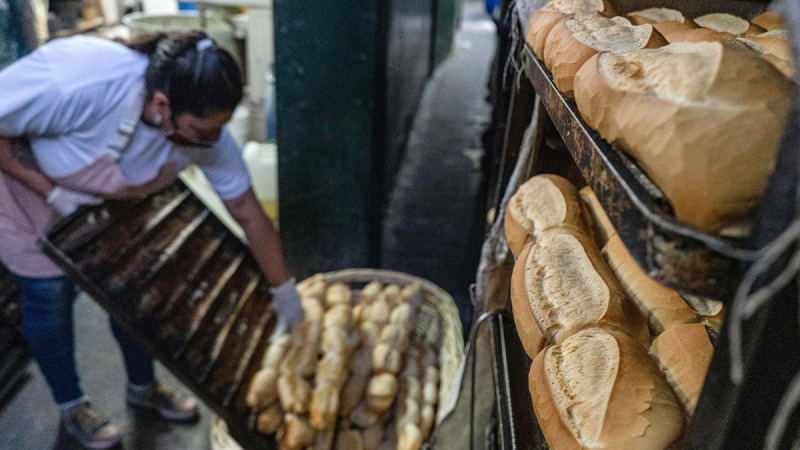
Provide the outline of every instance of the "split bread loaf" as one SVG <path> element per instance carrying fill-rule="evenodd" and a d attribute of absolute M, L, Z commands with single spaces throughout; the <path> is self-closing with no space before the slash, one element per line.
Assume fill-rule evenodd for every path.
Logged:
<path fill-rule="evenodd" d="M 593 326 L 614 329 L 630 335 L 645 348 L 649 346 L 650 338 L 645 318 L 628 297 L 592 240 L 583 234 L 567 229 L 551 229 L 540 234 L 532 245 L 524 267 L 524 281 L 527 298 L 533 315 L 542 332 L 549 342 L 560 343 L 573 334 L 585 328 Z"/>
<path fill-rule="evenodd" d="M 582 118 L 605 139 L 632 156 L 668 198 L 677 217 L 703 231 L 714 232 L 745 217 L 759 198 L 774 164 L 775 154 L 792 101 L 793 85 L 768 63 L 748 50 L 712 42 L 672 44 L 658 49 L 646 49 L 596 55 L 584 65 L 575 77 L 576 101 Z"/>
<path fill-rule="evenodd" d="M 573 449 L 613 449 L 662 450 L 670 447 L 681 435 L 685 415 L 679 402 L 647 351 L 625 334 L 592 328 L 580 332 L 566 339 L 562 344 L 548 347 L 536 357 L 530 369 L 529 384 L 535 414 L 549 447 L 554 450 Z"/>
<path fill-rule="evenodd" d="M 718 32 L 707 28 L 695 28 L 676 22 L 669 22 L 665 22 L 653 24 L 653 26 L 664 38 L 669 44 L 683 42 L 724 42 L 732 38 L 730 34 Z"/>
<path fill-rule="evenodd" d="M 611 238 L 617 235 L 617 232 L 599 201 L 594 192 L 589 186 L 586 186 L 579 191 L 580 196 L 587 208 L 592 219 L 591 221 L 594 225 L 593 232 L 598 248 L 602 249 Z"/>
<path fill-rule="evenodd" d="M 630 21 L 620 16 L 609 18 L 597 13 L 589 14 L 584 13 L 564 18 L 555 24 L 547 37 L 544 49 L 544 63 L 552 73 L 555 86 L 568 97 L 573 97 L 573 79 L 576 73 L 587 60 L 599 52 L 617 52 L 645 48 L 657 48 L 667 44 L 663 37 L 650 24 L 632 25 Z"/>
<path fill-rule="evenodd" d="M 529 241 L 530 237 L 552 227 L 559 227 L 570 226 L 585 230 L 590 230 L 589 216 L 586 212 L 575 187 L 571 182 L 559 176 L 550 174 L 541 174 L 533 177 L 521 185 L 509 201 L 504 218 L 504 229 L 509 248 L 514 255 L 518 256 L 525 244 Z"/>
<path fill-rule="evenodd" d="M 630 254 L 619 236 L 614 236 L 604 247 L 602 253 L 610 267 L 621 283 L 627 293 L 647 319 L 651 335 L 658 336 L 667 329 L 676 325 L 698 322 L 699 316 L 683 299 L 677 292 L 655 281 L 644 272 Z"/>
<path fill-rule="evenodd" d="M 532 14 L 526 34 L 526 41 L 532 48 L 534 52 L 539 58 L 543 58 L 543 53 L 546 39 L 555 24 L 564 17 L 580 13 L 600 13 L 608 17 L 612 17 L 616 15 L 612 6 L 607 0 L 552 0 L 543 7 L 537 10 Z"/>
<path fill-rule="evenodd" d="M 752 34 L 758 34 L 767 30 L 744 19 L 734 15 L 726 13 L 712 13 L 694 18 L 694 22 L 701 27 L 723 33 L 727 33 L 733 36 L 742 36 Z"/>
<path fill-rule="evenodd" d="M 544 348 L 547 342 L 534 317 L 527 296 L 527 290 L 525 286 L 525 267 L 531 247 L 530 243 L 525 246 L 516 262 L 512 273 L 510 291 L 512 309 L 512 313 L 516 329 L 524 349 L 528 356 L 532 359 Z"/>
<path fill-rule="evenodd" d="M 687 413 L 691 416 L 696 407 L 714 350 L 705 326 L 701 324 L 685 324 L 674 326 L 668 329 L 654 340 L 649 352 L 655 357 L 668 382 L 672 387 Z"/>
<path fill-rule="evenodd" d="M 667 8 L 648 8 L 626 14 L 631 23 L 635 25 L 664 23 L 667 22 L 675 22 L 689 27 L 693 26 L 693 22 L 687 18 L 679 11 Z"/>

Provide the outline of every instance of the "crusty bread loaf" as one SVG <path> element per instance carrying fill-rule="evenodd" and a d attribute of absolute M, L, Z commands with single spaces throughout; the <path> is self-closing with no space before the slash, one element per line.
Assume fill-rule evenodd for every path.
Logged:
<path fill-rule="evenodd" d="M 692 415 L 697 404 L 713 353 L 713 347 L 705 327 L 701 324 L 689 324 L 677 325 L 667 329 L 653 341 L 650 352 L 656 359 L 668 382 L 671 386 L 688 414 Z"/>
<path fill-rule="evenodd" d="M 670 201 L 677 217 L 703 231 L 716 231 L 746 215 L 761 195 L 773 165 L 776 151 L 791 103 L 793 85 L 768 63 L 750 51 L 711 42 L 677 43 L 662 48 L 599 54 L 585 64 L 575 78 L 577 104 L 583 119 L 607 140 L 633 156 Z"/>
<path fill-rule="evenodd" d="M 617 232 L 599 201 L 594 192 L 588 185 L 578 191 L 581 198 L 586 206 L 592 219 L 591 221 L 594 225 L 593 232 L 598 248 L 602 249 L 611 237 L 617 235 Z"/>
<path fill-rule="evenodd" d="M 760 14 L 752 19 L 751 23 L 764 29 L 767 30 L 785 29 L 785 27 L 781 15 L 771 11 L 767 11 Z"/>
<path fill-rule="evenodd" d="M 586 230 L 590 229 L 589 217 L 586 213 L 575 186 L 567 180 L 559 176 L 550 174 L 541 174 L 533 177 L 521 185 L 509 201 L 505 214 L 504 229 L 510 250 L 517 257 L 531 236 L 552 227 L 563 226 L 571 226 Z"/>
<path fill-rule="evenodd" d="M 668 448 L 680 437 L 684 420 L 684 413 L 677 399 L 647 351 L 625 334 L 592 328 L 580 332 L 566 339 L 561 345 L 549 346 L 535 358 L 530 370 L 529 387 L 536 416 L 549 447 L 554 450 L 587 448 L 598 449 L 613 449 L 662 450 Z"/>
<path fill-rule="evenodd" d="M 524 349 L 532 360 L 546 345 L 546 340 L 533 316 L 527 296 L 527 291 L 525 285 L 525 266 L 531 247 L 530 243 L 525 246 L 515 264 L 511 279 L 511 296 L 512 312 L 517 332 L 519 336 Z"/>
<path fill-rule="evenodd" d="M 734 36 L 743 36 L 749 34 L 757 34 L 765 31 L 763 28 L 737 16 L 725 13 L 712 13 L 695 18 L 694 22 L 701 27 L 724 33 L 728 33 Z"/>
<path fill-rule="evenodd" d="M 782 73 L 788 77 L 792 77 L 794 72 L 792 52 L 788 40 L 788 36 L 785 30 L 775 30 L 760 34 L 737 38 L 737 41 L 743 44 L 760 55 Z"/>
<path fill-rule="evenodd" d="M 531 247 L 525 266 L 525 286 L 529 303 L 534 317 L 544 335 L 550 342 L 561 343 L 569 336 L 584 328 L 591 326 L 609 327 L 629 334 L 645 347 L 649 346 L 649 335 L 646 320 L 625 293 L 592 240 L 581 233 L 566 229 L 551 229 L 540 234 Z"/>
<path fill-rule="evenodd" d="M 681 12 L 673 9 L 665 8 L 648 8 L 646 9 L 632 12 L 627 14 L 627 17 L 633 25 L 652 24 L 667 22 L 675 22 L 689 26 L 693 25 L 690 19 L 685 18 Z"/>
<path fill-rule="evenodd" d="M 601 13 L 609 17 L 616 15 L 610 3 L 606 0 L 552 0 L 547 4 L 534 12 L 531 17 L 526 35 L 526 40 L 533 50 L 536 55 L 542 58 L 546 39 L 555 24 L 565 16 L 569 16 L 579 13 L 589 13 L 596 12 Z"/>
<path fill-rule="evenodd" d="M 715 31 L 707 28 L 693 28 L 677 22 L 661 22 L 653 25 L 656 30 L 663 36 L 668 43 L 691 42 L 724 42 L 732 37 L 732 35 Z"/>
<path fill-rule="evenodd" d="M 571 17 L 565 17 L 554 25 L 546 40 L 544 51 L 544 62 L 552 73 L 555 86 L 568 97 L 573 97 L 573 79 L 576 73 L 589 58 L 601 51 L 614 52 L 645 48 L 657 48 L 668 44 L 650 24 L 633 25 L 623 17 L 608 18 L 598 13 L 592 14 L 577 14 Z"/>
<path fill-rule="evenodd" d="M 641 312 L 647 317 L 651 335 L 658 336 L 666 329 L 679 324 L 693 323 L 699 320 L 698 315 L 687 304 L 677 292 L 662 285 L 651 278 L 642 270 L 630 254 L 619 236 L 615 236 L 607 243 L 602 252 L 606 260 L 628 294 L 634 301 Z"/>

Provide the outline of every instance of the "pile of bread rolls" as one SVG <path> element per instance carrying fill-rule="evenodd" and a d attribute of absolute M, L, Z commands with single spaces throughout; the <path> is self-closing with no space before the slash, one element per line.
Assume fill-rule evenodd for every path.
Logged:
<path fill-rule="evenodd" d="M 694 411 L 713 351 L 711 337 L 717 334 L 723 315 L 721 302 L 694 298 L 689 302 L 676 292 L 656 282 L 640 269 L 629 253 L 591 190 L 587 187 L 579 191 L 570 181 L 555 175 L 546 174 L 533 177 L 521 186 L 510 200 L 503 220 L 509 247 L 516 258 L 511 283 L 512 314 L 525 351 L 533 360 L 529 376 L 529 386 L 537 419 L 549 446 L 554 449 L 577 448 L 609 448 L 664 449 L 680 441 L 686 422 Z"/>
<path fill-rule="evenodd" d="M 353 291 L 347 284 L 336 282 L 328 284 L 319 274 L 298 285 L 306 318 L 294 332 L 273 339 L 264 357 L 261 370 L 253 377 L 246 400 L 255 412 L 257 430 L 267 434 L 276 433 L 280 449 L 388 449 L 417 450 L 426 441 L 432 432 L 439 393 L 439 354 L 415 328 L 415 318 L 424 300 L 420 282 L 402 286 L 374 281 L 367 284 L 359 291 Z"/>
<path fill-rule="evenodd" d="M 792 102 L 795 85 L 790 79 L 793 67 L 789 42 L 779 16 L 769 11 L 749 21 L 729 14 L 716 13 L 690 19 L 678 11 L 664 8 L 651 8 L 619 17 L 608 2 L 601 0 L 553 0 L 531 16 L 526 38 L 535 53 L 551 71 L 556 87 L 568 97 L 574 97 L 583 119 L 605 139 L 633 157 L 669 199 L 676 217 L 705 232 L 739 231 L 764 190 Z"/>

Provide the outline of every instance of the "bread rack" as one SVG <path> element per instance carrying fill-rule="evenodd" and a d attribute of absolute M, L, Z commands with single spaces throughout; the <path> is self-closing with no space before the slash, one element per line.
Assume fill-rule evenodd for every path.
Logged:
<path fill-rule="evenodd" d="M 520 171 L 524 180 L 537 173 L 557 173 L 580 185 L 591 185 L 627 247 L 642 268 L 655 279 L 682 292 L 721 299 L 729 306 L 745 267 L 754 259 L 754 252 L 783 231 L 795 213 L 794 191 L 798 184 L 800 163 L 797 157 L 800 135 L 797 124 L 800 107 L 794 110 L 781 145 L 775 171 L 756 214 L 756 226 L 750 240 L 727 239 L 702 233 L 675 220 L 664 197 L 634 162 L 606 142 L 580 118 L 574 101 L 565 97 L 554 87 L 551 75 L 523 39 L 530 14 L 547 0 L 519 0 L 504 4 L 504 21 L 498 25 L 498 65 L 493 72 L 497 81 L 494 122 L 498 125 L 494 146 L 497 151 L 489 187 L 495 190 L 487 209 L 495 208 L 495 217 L 502 218 L 503 193 Z M 730 347 L 727 334 L 728 322 L 723 327 L 697 409 L 681 448 L 698 449 L 759 448 L 788 383 L 800 367 L 800 355 L 795 351 L 798 345 L 797 288 L 792 286 L 781 293 L 745 325 L 745 380 L 740 386 L 732 384 L 729 377 Z M 500 448 L 547 448 L 532 414 L 526 374 L 519 367 L 530 367 L 530 360 L 522 350 L 512 321 L 498 319 L 494 325 L 495 354 L 496 414 Z M 620 14 L 650 7 L 678 8 L 690 17 L 713 12 L 728 12 L 750 17 L 765 9 L 767 1 L 611 0 Z M 798 56 L 800 33 L 800 1 L 785 0 L 785 6 L 798 14 L 785 18 Z M 500 308 L 509 301 L 507 296 L 490 295 L 504 279 L 485 280 L 484 310 Z M 487 259 L 487 272 L 500 279 L 510 273 L 509 261 Z M 488 235 L 485 246 L 499 239 L 496 225 Z M 772 273 L 778 271 L 784 262 L 778 262 Z M 477 283 L 482 284 L 480 268 Z M 783 442 L 783 449 L 794 442 Z"/>

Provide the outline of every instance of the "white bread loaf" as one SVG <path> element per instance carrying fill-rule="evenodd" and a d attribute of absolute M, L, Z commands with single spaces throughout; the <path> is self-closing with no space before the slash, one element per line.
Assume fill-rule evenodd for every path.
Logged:
<path fill-rule="evenodd" d="M 606 260 L 628 294 L 634 301 L 639 309 L 647 318 L 651 335 L 658 336 L 666 329 L 681 324 L 699 322 L 699 316 L 683 299 L 677 292 L 662 285 L 651 278 L 640 268 L 629 252 L 619 236 L 615 236 L 607 243 L 602 252 Z"/>
<path fill-rule="evenodd" d="M 554 450 L 571 449 L 611 449 L 662 450 L 668 448 L 680 437 L 684 420 L 684 414 L 679 402 L 647 351 L 625 334 L 592 328 L 580 332 L 566 339 L 561 345 L 549 346 L 535 358 L 530 370 L 529 387 L 536 416 L 549 447 Z"/>
<path fill-rule="evenodd" d="M 570 16 L 579 13 L 591 13 L 596 12 L 611 17 L 616 15 L 610 3 L 606 0 L 552 0 L 543 7 L 537 10 L 532 14 L 526 34 L 526 40 L 538 57 L 543 59 L 543 53 L 546 39 L 555 24 L 565 16 Z"/>
<path fill-rule="evenodd" d="M 559 227 L 570 226 L 585 230 L 590 230 L 589 217 L 574 185 L 567 180 L 559 176 L 550 174 L 541 174 L 533 177 L 521 185 L 509 201 L 505 214 L 504 229 L 509 248 L 514 255 L 518 256 L 520 252 L 531 236 L 552 227 Z"/>
<path fill-rule="evenodd" d="M 697 404 L 714 350 L 705 327 L 701 324 L 685 324 L 671 327 L 655 339 L 651 347 L 650 352 L 656 359 L 668 382 L 672 387 L 687 413 L 691 416 Z"/>
<path fill-rule="evenodd" d="M 529 304 L 525 284 L 525 266 L 531 247 L 530 243 L 525 246 L 515 264 L 511 279 L 511 295 L 512 313 L 517 332 L 519 336 L 524 349 L 528 356 L 532 359 L 544 348 L 547 342 L 534 317 Z"/>
<path fill-rule="evenodd" d="M 544 62 L 551 72 L 556 87 L 568 97 L 573 97 L 573 79 L 576 73 L 587 60 L 599 52 L 615 52 L 645 48 L 657 48 L 667 44 L 663 37 L 650 24 L 633 25 L 625 18 L 620 16 L 609 18 L 597 13 L 592 14 L 577 14 L 571 17 L 565 17 L 554 25 L 546 40 L 544 51 Z"/>
<path fill-rule="evenodd" d="M 686 25 L 691 26 L 691 20 L 685 18 L 681 12 L 673 9 L 665 8 L 649 8 L 632 12 L 627 14 L 627 17 L 633 25 L 652 24 L 670 22 L 675 22 Z"/>
<path fill-rule="evenodd" d="M 785 29 L 785 27 L 781 15 L 771 11 L 767 11 L 760 14 L 752 19 L 751 23 L 764 29 L 769 31 L 779 29 Z"/>
<path fill-rule="evenodd" d="M 694 22 L 701 27 L 713 30 L 718 32 L 730 34 L 734 36 L 743 36 L 749 34 L 757 34 L 765 31 L 763 28 L 734 15 L 725 13 L 712 13 L 694 18 Z"/>
<path fill-rule="evenodd" d="M 594 225 L 593 232 L 598 248 L 603 248 L 610 238 L 618 234 L 595 194 L 589 186 L 585 186 L 578 193 L 586 206 L 592 219 L 591 221 Z"/>
<path fill-rule="evenodd" d="M 793 85 L 768 63 L 749 51 L 712 42 L 672 44 L 659 49 L 599 54 L 585 64 L 575 77 L 577 105 L 584 120 L 604 138 L 632 156 L 668 198 L 678 218 L 701 230 L 713 232 L 739 220 L 749 212 L 761 195 L 773 166 L 776 151 L 791 103 Z"/>
<path fill-rule="evenodd" d="M 631 335 L 644 347 L 649 346 L 650 338 L 645 318 L 628 297 L 592 240 L 583 234 L 565 229 L 551 229 L 540 234 L 532 246 L 525 265 L 525 286 L 529 303 L 534 317 L 544 335 L 550 342 L 561 343 L 568 337 L 582 329 L 592 326 L 612 328 Z"/>

